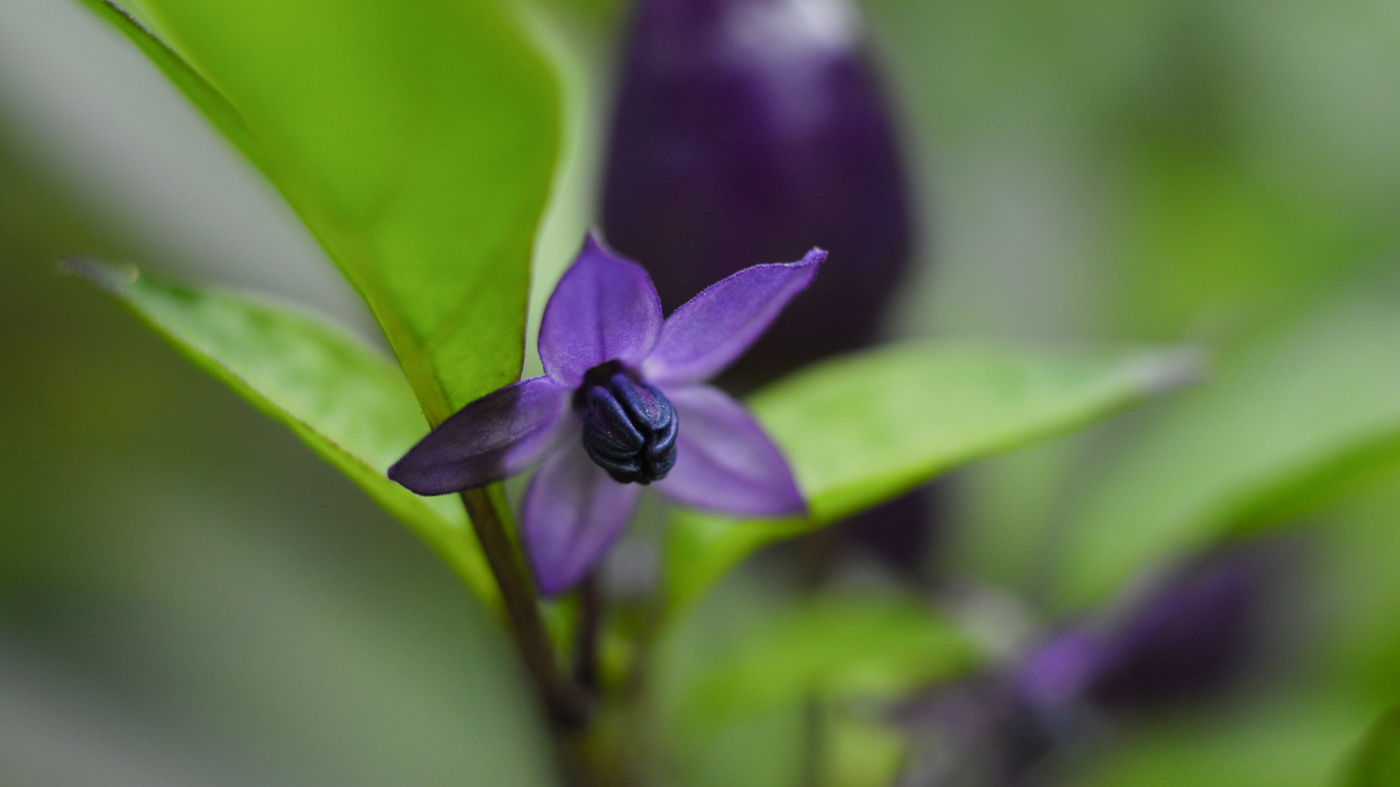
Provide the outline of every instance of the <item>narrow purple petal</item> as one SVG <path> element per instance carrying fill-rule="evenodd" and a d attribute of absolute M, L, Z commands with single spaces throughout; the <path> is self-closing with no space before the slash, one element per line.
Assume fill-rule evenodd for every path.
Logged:
<path fill-rule="evenodd" d="M 676 464 L 667 477 L 655 484 L 657 490 L 686 505 L 727 513 L 761 516 L 802 515 L 805 511 L 805 504 L 782 454 L 742 406 L 718 389 L 708 386 L 688 386 L 664 390 L 680 418 Z"/>
<path fill-rule="evenodd" d="M 388 470 L 388 477 L 420 495 L 439 495 L 482 486 L 521 472 L 540 459 L 568 433 L 578 434 L 578 421 L 568 416 L 570 391 L 547 377 L 543 376 L 517 382 L 470 403 L 436 427 Z"/>
<path fill-rule="evenodd" d="M 822 249 L 811 249 L 799 263 L 757 265 L 743 269 L 708 287 L 673 313 L 663 326 L 655 348 L 644 364 L 644 375 L 657 384 L 683 385 L 702 381 L 724 369 L 747 349 L 777 317 L 787 303 L 813 280 L 818 267 L 827 255 Z"/>
<path fill-rule="evenodd" d="M 532 480 L 525 496 L 521 517 L 525 543 L 541 591 L 549 596 L 560 593 L 582 579 L 599 560 L 625 528 L 641 489 L 640 485 L 617 483 L 587 456 L 580 440 L 574 440 L 550 457 Z"/>
<path fill-rule="evenodd" d="M 579 387 L 588 369 L 610 360 L 618 360 L 630 367 L 636 367 L 651 353 L 662 324 L 662 312 L 659 299 L 648 275 L 640 266 L 615 254 L 590 235 L 573 265 L 566 271 L 549 300 L 543 315 L 538 347 L 545 371 L 555 381 L 569 388 Z"/>

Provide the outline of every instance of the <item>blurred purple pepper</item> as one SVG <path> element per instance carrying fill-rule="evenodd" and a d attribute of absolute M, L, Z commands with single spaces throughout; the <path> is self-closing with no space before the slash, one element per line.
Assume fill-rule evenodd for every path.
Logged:
<path fill-rule="evenodd" d="M 646 264 L 665 306 L 673 309 L 711 282 L 751 264 L 795 258 L 816 244 L 831 252 L 821 276 L 731 371 L 730 380 L 752 386 L 817 358 L 868 344 L 911 253 L 911 210 L 895 135 L 881 92 L 862 51 L 862 31 L 857 11 L 845 0 L 641 0 L 637 6 L 610 142 L 603 205 L 603 227 L 611 246 Z"/>
<path fill-rule="evenodd" d="M 612 130 L 603 199 L 603 229 L 613 247 L 647 265 L 664 305 L 673 309 L 711 282 L 751 264 L 792 258 L 816 243 L 831 252 L 821 274 L 721 381 L 732 388 L 750 389 L 818 358 L 868 345 L 912 254 L 913 230 L 909 195 L 892 120 L 866 55 L 859 13 L 847 0 L 641 0 L 637 3 Z M 919 491 L 851 519 L 823 547 L 833 547 L 848 535 L 906 571 L 916 572 L 929 544 L 927 494 Z"/>

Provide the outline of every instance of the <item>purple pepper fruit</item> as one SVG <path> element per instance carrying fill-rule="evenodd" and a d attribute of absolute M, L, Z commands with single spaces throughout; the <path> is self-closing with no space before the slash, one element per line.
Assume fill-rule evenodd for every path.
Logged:
<path fill-rule="evenodd" d="M 686 301 L 707 284 L 754 263 L 795 258 L 815 243 L 831 253 L 822 273 L 720 381 L 731 389 L 750 389 L 818 358 L 868 345 L 912 254 L 913 231 L 910 199 L 893 122 L 865 51 L 860 14 L 847 0 L 640 0 L 636 7 L 612 129 L 603 198 L 603 229 L 610 243 L 621 252 L 645 263 L 667 308 Z M 904 570 L 916 574 L 930 542 L 927 492 L 920 490 L 844 522 L 839 531 Z"/>
<path fill-rule="evenodd" d="M 730 381 L 745 385 L 761 383 L 819 357 L 867 345 L 911 254 L 912 214 L 895 134 L 882 94 L 864 54 L 860 16 L 846 0 L 642 0 L 637 5 L 611 136 L 603 199 L 603 228 L 610 244 L 629 257 L 645 261 L 664 305 L 672 309 L 714 281 L 751 264 L 797 258 L 814 244 L 830 251 L 830 259 L 817 280 L 731 370 Z"/>

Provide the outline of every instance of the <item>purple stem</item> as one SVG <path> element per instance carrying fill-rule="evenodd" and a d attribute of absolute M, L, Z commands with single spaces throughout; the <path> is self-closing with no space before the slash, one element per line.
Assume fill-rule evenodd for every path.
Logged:
<path fill-rule="evenodd" d="M 579 688 L 568 680 L 558 667 L 550 641 L 539 612 L 535 590 L 525 574 L 521 557 L 506 532 L 495 501 L 486 487 L 462 491 L 461 496 L 481 547 L 501 591 L 513 639 L 524 660 L 556 729 L 562 732 L 579 730 L 587 724 L 589 713 L 588 699 Z"/>

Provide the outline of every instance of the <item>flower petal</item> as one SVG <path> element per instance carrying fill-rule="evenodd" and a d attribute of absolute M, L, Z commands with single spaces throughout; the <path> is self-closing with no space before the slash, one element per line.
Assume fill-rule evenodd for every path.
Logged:
<path fill-rule="evenodd" d="M 595 565 L 625 528 L 641 490 L 639 485 L 617 483 L 587 455 L 580 440 L 575 440 L 550 457 L 532 480 L 524 498 L 521 515 L 525 544 L 542 593 L 553 596 L 578 582 Z"/>
<path fill-rule="evenodd" d="M 388 470 L 388 477 L 420 495 L 439 495 L 482 486 L 521 472 L 539 460 L 572 430 L 578 434 L 578 420 L 568 417 L 571 391 L 542 376 L 517 382 L 470 403 L 436 427 Z"/>
<path fill-rule="evenodd" d="M 618 360 L 630 367 L 637 367 L 652 351 L 662 324 L 661 305 L 648 274 L 640 266 L 615 254 L 590 235 L 575 262 L 565 273 L 548 301 L 543 315 L 538 347 L 545 371 L 555 381 L 571 389 L 580 386 L 586 370 L 610 360 Z"/>
<path fill-rule="evenodd" d="M 643 365 L 644 376 L 658 384 L 688 384 L 702 381 L 719 372 L 741 355 L 777 317 L 787 303 L 811 282 L 820 264 L 827 256 L 825 251 L 813 249 L 798 263 L 758 265 L 743 269 L 710 286 L 675 311 L 664 325 L 654 349 Z"/>
<path fill-rule="evenodd" d="M 665 390 L 679 417 L 676 464 L 664 480 L 655 483 L 657 490 L 686 505 L 727 513 L 764 516 L 799 515 L 805 513 L 805 503 L 782 453 L 741 405 L 719 390 L 709 386 L 688 386 Z"/>

